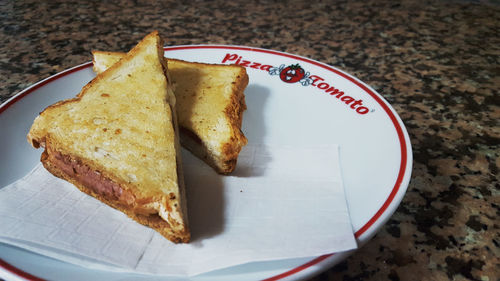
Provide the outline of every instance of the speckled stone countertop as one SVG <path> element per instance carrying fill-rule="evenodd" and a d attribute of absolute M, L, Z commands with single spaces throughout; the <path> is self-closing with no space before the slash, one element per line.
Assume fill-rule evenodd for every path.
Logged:
<path fill-rule="evenodd" d="M 396 213 L 376 236 L 365 246 L 345 261 L 311 280 L 500 280 L 499 181 L 500 89 L 500 6 L 493 1 L 351 1 L 284 1 L 277 4 L 272 1 L 217 1 L 192 1 L 189 5 L 164 1 L 117 1 L 105 5 L 97 1 L 80 1 L 76 3 L 52 1 L 0 1 L 0 102 L 4 101 L 35 82 L 68 68 L 91 60 L 90 51 L 94 49 L 111 50 L 127 50 L 152 29 L 158 29 L 168 40 L 168 45 L 193 44 L 234 44 L 267 48 L 302 55 L 340 68 L 354 75 L 374 88 L 393 105 L 407 126 L 414 152 L 413 174 L 407 193 Z"/>

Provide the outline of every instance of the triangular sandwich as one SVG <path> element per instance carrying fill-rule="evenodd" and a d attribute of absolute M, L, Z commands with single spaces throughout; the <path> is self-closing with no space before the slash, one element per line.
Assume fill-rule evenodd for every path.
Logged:
<path fill-rule="evenodd" d="M 181 144 L 188 149 L 195 155 L 213 167 L 218 173 L 227 174 L 233 171 L 236 165 L 238 156 L 243 146 L 247 144 L 247 140 L 241 130 L 243 113 L 246 108 L 245 102 L 244 91 L 249 81 L 245 68 L 237 65 L 231 65 L 196 63 L 173 59 L 166 59 L 170 76 L 174 84 L 174 92 L 176 96 L 181 139 Z M 113 65 L 123 57 L 125 53 L 93 51 L 94 72 L 100 73 Z"/>
<path fill-rule="evenodd" d="M 99 75 L 83 88 L 76 98 L 59 102 L 46 108 L 35 120 L 28 134 L 28 141 L 36 148 L 41 146 L 45 148 L 41 160 L 46 169 L 56 176 L 71 182 L 82 191 L 123 212 L 136 221 L 152 228 L 173 242 L 188 242 L 190 238 L 179 146 L 175 109 L 175 99 L 166 75 L 167 67 L 164 63 L 163 56 L 162 41 L 156 31 L 147 36 L 115 65 Z"/>

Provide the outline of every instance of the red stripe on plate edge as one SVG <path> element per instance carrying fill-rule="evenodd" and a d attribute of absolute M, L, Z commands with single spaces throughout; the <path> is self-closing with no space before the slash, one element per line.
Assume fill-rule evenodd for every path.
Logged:
<path fill-rule="evenodd" d="M 334 253 L 330 254 L 326 254 L 318 257 L 308 262 L 290 270 L 277 275 L 263 280 L 261 281 L 273 281 L 281 279 L 290 276 L 318 263 L 334 255 Z"/>
<path fill-rule="evenodd" d="M 3 268 L 15 275 L 20 277 L 35 281 L 44 281 L 44 279 L 39 279 L 41 278 L 32 275 L 17 268 L 13 266 L 1 259 L 0 260 L 0 268 Z"/>
<path fill-rule="evenodd" d="M 401 127 L 397 119 L 391 110 L 381 98 L 360 81 L 353 77 L 328 65 L 306 58 L 291 54 L 271 50 L 241 46 L 220 46 L 200 45 L 198 46 L 184 46 L 164 47 L 165 52 L 166 51 L 192 49 L 228 49 L 248 51 L 258 52 L 282 56 L 306 62 L 335 73 L 350 81 L 367 93 L 382 107 L 389 117 L 395 128 L 399 139 L 401 152 L 401 163 L 399 172 L 393 189 L 384 203 L 374 216 L 363 226 L 359 230 L 355 232 L 355 237 L 358 238 L 370 228 L 380 217 L 389 206 L 397 193 L 403 180 L 406 168 L 407 160 L 407 154 L 406 141 Z"/>
<path fill-rule="evenodd" d="M 55 80 L 70 74 L 88 67 L 92 66 L 92 62 L 88 62 L 81 65 L 56 74 L 45 79 L 33 85 L 22 91 L 16 95 L 15 95 L 9 100 L 4 103 L 0 109 L 0 114 L 13 104 L 27 95 L 49 83 Z"/>
<path fill-rule="evenodd" d="M 250 51 L 258 52 L 282 56 L 306 62 L 333 72 L 352 82 L 366 92 L 380 104 L 393 123 L 399 138 L 401 151 L 401 163 L 399 172 L 394 187 L 386 200 L 382 206 L 372 218 L 355 233 L 355 237 L 358 238 L 370 228 L 382 215 L 387 209 L 394 199 L 402 183 L 406 168 L 407 156 L 406 141 L 401 126 L 393 113 L 381 98 L 362 83 L 349 75 L 322 63 L 302 57 L 286 53 L 270 50 L 257 48 L 238 46 L 219 46 L 202 45 L 198 46 L 190 46 L 164 47 L 164 51 L 192 49 L 228 49 Z M 91 66 L 93 62 L 89 62 L 82 65 L 50 77 L 34 85 L 7 102 L 0 109 L 0 114 L 10 106 L 25 96 L 50 82 L 72 73 Z M 264 280 L 268 281 L 278 280 L 292 275 L 308 268 L 334 255 L 333 253 L 317 257 L 308 262 L 288 271 L 282 273 Z M 42 280 L 11 265 L 0 259 L 0 266 L 11 272 L 22 277 L 34 280 Z"/>
<path fill-rule="evenodd" d="M 55 80 L 75 72 L 86 68 L 92 66 L 92 62 L 88 62 L 81 65 L 56 74 L 45 79 L 27 88 L 26 90 L 22 91 L 4 103 L 0 109 L 0 114 L 12 105 L 27 95 L 49 83 Z M 0 267 L 13 274 L 26 279 L 36 281 L 42 281 L 44 280 L 29 273 L 15 267 L 0 258 Z"/>
<path fill-rule="evenodd" d="M 376 94 L 365 85 L 358 80 L 345 73 L 340 71 L 325 64 L 306 58 L 286 53 L 270 50 L 257 48 L 238 46 L 211 46 L 189 46 L 167 47 L 164 48 L 165 51 L 172 50 L 195 49 L 228 49 L 258 52 L 282 56 L 306 62 L 335 73 L 350 81 L 359 87 L 371 96 L 384 110 L 392 122 L 396 130 L 399 139 L 401 152 L 401 163 L 398 175 L 394 187 L 386 200 L 373 217 L 355 233 L 355 237 L 358 238 L 370 228 L 374 225 L 376 221 L 380 218 L 390 205 L 394 199 L 402 183 L 406 169 L 407 161 L 407 154 L 406 141 L 401 127 L 396 117 L 384 101 Z M 323 255 L 295 268 L 264 280 L 265 281 L 272 281 L 281 279 L 292 275 L 310 267 L 334 255 L 334 253 Z"/>

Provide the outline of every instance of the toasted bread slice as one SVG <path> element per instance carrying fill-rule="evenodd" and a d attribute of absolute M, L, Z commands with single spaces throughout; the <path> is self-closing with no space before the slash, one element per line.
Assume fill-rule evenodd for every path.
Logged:
<path fill-rule="evenodd" d="M 156 31 L 147 36 L 115 65 L 99 75 L 83 88 L 76 98 L 62 101 L 48 107 L 35 119 L 27 137 L 29 142 L 36 148 L 41 146 L 45 148 L 41 158 L 42 163 L 51 173 L 72 183 L 84 192 L 123 212 L 138 222 L 154 229 L 173 242 L 188 242 L 190 238 L 187 210 L 180 155 L 180 149 L 175 110 L 175 97 L 165 74 L 167 69 L 163 59 L 162 41 Z"/>
<path fill-rule="evenodd" d="M 246 108 L 244 94 L 244 90 L 248 84 L 249 79 L 245 67 L 234 65 L 224 65 L 197 63 L 173 59 L 166 59 L 168 64 L 169 72 L 174 84 L 174 91 L 177 101 L 177 110 L 181 135 L 181 144 L 220 173 L 227 174 L 233 171 L 236 165 L 238 156 L 243 146 L 247 144 L 247 140 L 241 130 L 243 113 Z M 117 62 L 123 57 L 124 53 L 93 51 L 94 72 L 100 73 Z"/>

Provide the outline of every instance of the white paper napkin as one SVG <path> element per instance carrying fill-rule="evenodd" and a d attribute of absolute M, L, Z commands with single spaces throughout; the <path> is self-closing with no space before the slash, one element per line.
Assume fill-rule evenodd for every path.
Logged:
<path fill-rule="evenodd" d="M 188 199 L 188 206 L 192 240 L 189 244 L 173 244 L 154 231 L 131 220 L 122 213 L 111 208 L 97 200 L 82 193 L 70 184 L 53 176 L 39 165 L 23 178 L 12 184 L 0 189 L 0 241 L 21 247 L 51 257 L 91 268 L 167 275 L 190 276 L 222 268 L 250 262 L 313 256 L 355 249 L 356 245 L 345 199 L 339 164 L 338 146 L 334 145 L 307 147 L 283 147 L 260 145 L 247 145 L 240 155 L 237 168 L 230 177 L 219 175 L 189 153 L 183 150 L 183 163 Z"/>

